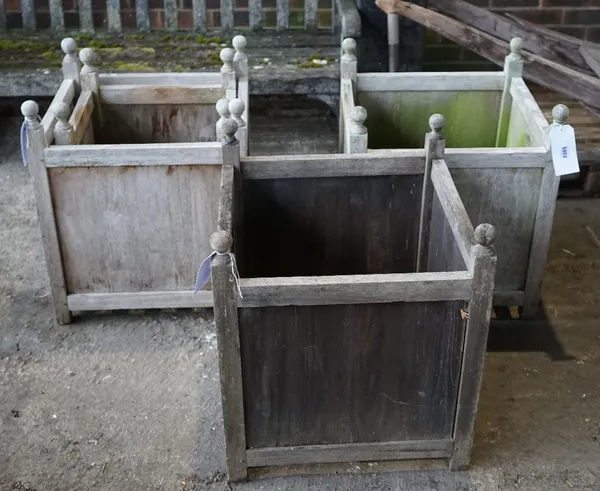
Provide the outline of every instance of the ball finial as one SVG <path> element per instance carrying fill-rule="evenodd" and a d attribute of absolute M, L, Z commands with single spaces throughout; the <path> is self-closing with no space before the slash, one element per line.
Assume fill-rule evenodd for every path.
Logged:
<path fill-rule="evenodd" d="M 93 66 L 96 61 L 96 55 L 93 49 L 89 48 L 84 48 L 79 52 L 79 57 L 82 63 L 87 66 Z"/>
<path fill-rule="evenodd" d="M 235 53 L 235 51 L 231 48 L 223 48 L 220 53 L 220 57 L 221 61 L 225 64 L 230 64 L 234 61 L 233 60 Z"/>
<path fill-rule="evenodd" d="M 216 109 L 219 115 L 223 118 L 229 118 L 231 114 L 230 115 L 229 104 L 229 100 L 225 98 L 221 98 L 223 99 L 218 100 L 216 104 Z"/>
<path fill-rule="evenodd" d="M 493 245 L 495 238 L 495 227 L 488 223 L 484 223 L 477 226 L 474 233 L 477 244 L 487 247 Z"/>
<path fill-rule="evenodd" d="M 520 37 L 516 37 L 511 39 L 510 44 L 510 49 L 512 53 L 522 54 L 521 53 L 524 44 L 523 39 L 519 38 Z"/>
<path fill-rule="evenodd" d="M 228 252 L 231 248 L 233 243 L 233 239 L 230 233 L 225 231 L 217 231 L 211 235 L 210 244 L 213 250 L 221 254 Z"/>
<path fill-rule="evenodd" d="M 445 126 L 445 119 L 443 115 L 438 113 L 431 115 L 429 119 L 429 125 L 431 129 L 434 133 L 441 133 Z"/>
<path fill-rule="evenodd" d="M 235 50 L 238 51 L 244 51 L 247 45 L 247 38 L 241 35 L 236 35 L 232 40 L 232 44 Z"/>
<path fill-rule="evenodd" d="M 365 108 L 361 106 L 356 106 L 351 109 L 349 116 L 354 123 L 362 125 L 366 119 L 367 117 L 367 112 Z"/>
<path fill-rule="evenodd" d="M 235 139 L 235 134 L 238 130 L 238 126 L 237 122 L 233 119 L 229 118 L 222 121 L 221 129 L 224 135 L 226 140 L 231 141 Z"/>
<path fill-rule="evenodd" d="M 67 55 L 74 55 L 77 49 L 76 42 L 73 38 L 68 37 L 62 40 L 60 45 L 63 52 Z"/>
<path fill-rule="evenodd" d="M 70 115 L 70 107 L 67 103 L 63 102 L 61 102 L 56 105 L 54 109 L 54 112 L 57 118 L 62 121 L 67 121 Z"/>
<path fill-rule="evenodd" d="M 241 99 L 237 98 L 232 100 L 231 100 L 228 107 L 230 112 L 236 119 L 240 118 L 243 113 L 245 109 L 245 105 L 243 101 Z"/>
<path fill-rule="evenodd" d="M 565 124 L 568 118 L 569 114 L 569 110 L 567 106 L 563 104 L 559 104 L 553 107 L 552 114 L 554 124 Z"/>
<path fill-rule="evenodd" d="M 26 100 L 21 106 L 21 111 L 23 116 L 28 119 L 36 119 L 38 115 L 39 111 L 39 106 L 35 101 L 31 100 Z"/>
<path fill-rule="evenodd" d="M 355 54 L 356 48 L 357 50 L 357 45 L 356 41 L 352 38 L 345 38 L 342 43 L 342 49 L 345 54 Z"/>

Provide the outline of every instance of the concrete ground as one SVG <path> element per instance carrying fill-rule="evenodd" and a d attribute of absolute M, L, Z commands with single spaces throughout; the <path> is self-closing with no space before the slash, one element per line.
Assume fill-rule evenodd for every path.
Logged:
<path fill-rule="evenodd" d="M 248 483 L 230 486 L 226 483 L 215 333 L 211 310 L 88 315 L 65 327 L 54 323 L 32 189 L 18 150 L 18 119 L 0 119 L 0 490 L 174 490 L 178 491 L 323 490 L 528 490 L 600 490 L 600 280 L 600 250 L 584 226 L 589 225 L 600 236 L 600 200 L 559 200 L 544 288 L 544 298 L 548 321 L 514 327 L 498 325 L 492 328 L 470 472 L 448 472 L 442 463 L 428 463 L 424 471 L 407 464 L 349 464 L 319 467 L 311 477 L 304 468 L 287 469 L 295 475 L 285 478 L 280 471 L 260 472 Z M 329 119 L 317 134 L 335 146 L 335 124 Z M 274 128 L 256 116 L 252 124 Z M 324 119 L 316 114 L 308 125 Z"/>

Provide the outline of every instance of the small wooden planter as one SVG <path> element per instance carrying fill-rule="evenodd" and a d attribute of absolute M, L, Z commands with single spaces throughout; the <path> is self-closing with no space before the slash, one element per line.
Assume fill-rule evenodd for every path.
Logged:
<path fill-rule="evenodd" d="M 211 265 L 215 319 L 218 336 L 223 410 L 229 479 L 245 479 L 248 467 L 356 461 L 447 458 L 452 468 L 464 468 L 468 464 L 483 366 L 495 276 L 494 228 L 484 223 L 474 231 L 443 157 L 442 117 L 433 117 L 426 158 L 422 161 L 411 154 L 386 154 L 250 157 L 241 160 L 241 169 L 231 169 L 219 211 L 219 231 L 210 238 L 216 254 Z M 423 194 L 424 169 L 430 169 L 431 184 Z M 431 232 L 420 238 L 420 222 Z M 422 195 L 430 195 L 430 201 L 422 207 Z M 428 247 L 419 255 L 419 239 Z M 418 259 L 423 261 L 422 272 L 416 272 Z M 235 257 L 241 278 L 237 281 Z"/>
<path fill-rule="evenodd" d="M 412 149 L 415 157 L 423 155 L 422 138 L 430 113 L 439 112 L 445 116 L 447 123 L 445 130 L 447 145 L 444 156 L 470 218 L 474 223 L 489 222 L 497 226 L 499 238 L 496 244 L 498 263 L 494 306 L 521 306 L 523 316 L 534 314 L 539 306 L 541 286 L 554 214 L 559 179 L 555 176 L 547 136 L 549 125 L 521 77 L 523 63 L 520 40 L 516 39 L 511 43 L 512 52 L 507 58 L 504 72 L 406 73 L 356 73 L 355 41 L 347 38 L 343 43 L 340 122 L 340 148 L 344 153 L 393 152 L 397 149 Z M 566 106 L 557 108 L 555 123 L 565 123 Z"/>
<path fill-rule="evenodd" d="M 235 50 L 227 48 L 220 53 L 224 64 L 220 73 L 97 74 L 94 52 L 87 47 L 78 54 L 83 64 L 81 70 L 73 39 L 65 39 L 61 45 L 66 54 L 63 66 L 64 79 L 41 125 L 37 120 L 37 105 L 30 100 L 24 104 L 28 146 L 27 159 L 34 185 L 52 294 L 57 320 L 61 323 L 70 322 L 72 311 L 191 307 L 212 306 L 212 295 L 208 290 L 192 296 L 198 261 L 209 252 L 207 239 L 216 227 L 222 163 L 226 161 L 221 140 L 232 127 L 240 140 L 242 155 L 247 153 L 247 126 L 242 119 L 248 108 L 247 58 L 244 52 L 245 39 L 240 36 L 234 39 Z"/>

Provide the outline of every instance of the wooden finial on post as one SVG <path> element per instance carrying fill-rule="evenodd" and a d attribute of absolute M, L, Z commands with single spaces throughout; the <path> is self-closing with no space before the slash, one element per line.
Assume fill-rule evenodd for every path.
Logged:
<path fill-rule="evenodd" d="M 455 418 L 454 443 L 452 455 L 450 461 L 450 468 L 454 470 L 464 469 L 468 466 L 473 440 L 476 411 L 478 404 L 483 372 L 489 327 L 495 284 L 495 277 L 497 258 L 493 245 L 495 238 L 495 229 L 492 225 L 486 223 L 478 225 L 474 232 L 476 243 L 471 249 L 471 256 L 473 264 L 473 273 L 471 297 L 468 306 L 468 318 L 465 333 L 463 363 L 461 369 L 461 381 Z"/>
<path fill-rule="evenodd" d="M 511 82 L 513 77 L 522 77 L 524 62 L 522 54 L 523 42 L 521 38 L 516 37 L 510 40 L 510 53 L 505 57 L 504 70 L 505 77 L 499 115 L 499 119 L 495 146 L 498 147 L 504 145 L 506 141 L 510 119 L 511 104 L 512 100 L 510 93 Z"/>
<path fill-rule="evenodd" d="M 96 141 L 100 140 L 99 135 L 101 135 L 103 130 L 102 111 L 99 95 L 99 74 L 96 66 L 97 60 L 97 56 L 93 49 L 89 48 L 84 48 L 79 52 L 79 57 L 83 65 L 80 74 L 81 90 L 89 90 L 93 93 L 94 103 L 94 108 L 92 114 L 93 127 Z"/>
<path fill-rule="evenodd" d="M 69 122 L 70 112 L 70 108 L 68 104 L 62 102 L 56 105 L 54 110 L 57 120 L 54 130 L 54 140 L 56 145 L 69 145 L 73 143 L 74 130 L 72 126 Z"/>
<path fill-rule="evenodd" d="M 229 99 L 223 98 L 216 102 L 216 109 L 220 117 L 216 124 L 216 133 L 217 141 L 222 141 L 224 135 L 222 129 L 222 124 L 224 120 L 231 118 L 231 114 L 229 108 Z"/>
<path fill-rule="evenodd" d="M 355 82 L 357 77 L 357 58 L 356 54 L 357 44 L 353 38 L 345 38 L 342 43 L 342 53 L 340 66 L 341 78 L 349 78 Z"/>
<path fill-rule="evenodd" d="M 240 151 L 241 155 L 247 155 L 247 127 L 242 117 L 245 110 L 245 104 L 241 99 L 237 98 L 229 102 L 229 109 L 232 119 L 237 123 L 238 127 L 236 137 L 240 143 Z"/>
<path fill-rule="evenodd" d="M 418 245 L 417 252 L 417 272 L 424 272 L 427 268 L 430 231 L 430 224 L 434 189 L 431 180 L 431 173 L 433 160 L 443 158 L 445 151 L 445 138 L 443 131 L 445 124 L 445 119 L 443 115 L 437 113 L 430 116 L 429 121 L 429 125 L 432 130 L 425 135 L 425 165 L 422 190 L 421 211 L 420 216 Z"/>
<path fill-rule="evenodd" d="M 223 64 L 220 70 L 221 73 L 223 86 L 226 90 L 226 96 L 228 100 L 234 99 L 237 95 L 236 91 L 237 87 L 236 78 L 236 71 L 233 62 L 235 54 L 234 50 L 230 48 L 223 48 L 220 53 L 220 58 Z"/>
<path fill-rule="evenodd" d="M 236 121 L 231 118 L 225 119 L 222 123 L 221 127 L 223 134 L 223 143 L 227 145 L 233 144 L 238 142 L 238 141 L 235 135 L 238 129 L 238 125 Z"/>
<path fill-rule="evenodd" d="M 61 48 L 65 55 L 63 59 L 62 68 L 63 77 L 65 80 L 70 79 L 74 80 L 77 91 L 80 91 L 80 76 L 81 64 L 77 52 L 77 48 L 75 40 L 69 37 L 62 40 L 61 43 Z"/>
<path fill-rule="evenodd" d="M 59 324 L 66 324 L 70 322 L 71 318 L 67 303 L 67 293 L 56 223 L 48 176 L 43 153 L 46 146 L 46 141 L 44 129 L 38 119 L 39 107 L 34 101 L 28 100 L 21 105 L 21 111 L 25 119 L 27 139 L 27 163 L 32 180 L 38 213 L 42 242 L 49 276 L 51 293 L 56 319 Z"/>
<path fill-rule="evenodd" d="M 234 119 L 231 118 L 223 120 L 221 127 L 223 135 L 222 141 L 223 155 L 223 165 L 233 165 L 239 172 L 240 168 L 240 145 L 235 135 L 238 130 L 238 125 Z"/>
<path fill-rule="evenodd" d="M 566 124 L 569 114 L 569 110 L 567 106 L 563 104 L 559 104 L 554 107 L 552 111 L 553 123 L 558 125 L 562 125 Z"/>
<path fill-rule="evenodd" d="M 230 251 L 233 244 L 233 239 L 230 233 L 226 231 L 221 230 L 212 234 L 210 238 L 210 244 L 213 250 L 220 254 L 224 254 Z"/>
<path fill-rule="evenodd" d="M 244 36 L 240 35 L 236 35 L 232 40 L 232 44 L 235 50 L 233 61 L 238 78 L 248 77 L 248 57 L 245 51 L 247 44 L 247 40 Z"/>
<path fill-rule="evenodd" d="M 367 117 L 367 112 L 365 108 L 361 106 L 354 106 L 349 112 L 348 118 L 349 120 L 349 132 L 348 153 L 366 153 L 368 145 L 368 132 L 364 123 Z"/>

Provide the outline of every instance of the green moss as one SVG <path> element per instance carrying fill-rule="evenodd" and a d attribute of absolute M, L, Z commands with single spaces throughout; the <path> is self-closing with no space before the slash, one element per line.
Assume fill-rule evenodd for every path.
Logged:
<path fill-rule="evenodd" d="M 62 57 L 60 53 L 55 51 L 48 51 L 41 54 L 41 58 L 45 59 L 46 60 L 61 60 L 61 64 L 62 62 Z"/>
<path fill-rule="evenodd" d="M 91 40 L 88 44 L 89 47 L 98 49 L 119 48 L 123 49 L 124 48 L 124 44 L 120 43 L 111 43 L 106 41 L 100 40 Z"/>
<path fill-rule="evenodd" d="M 148 62 L 131 62 L 115 61 L 108 67 L 113 69 L 134 72 L 141 72 L 152 71 L 153 69 Z"/>
<path fill-rule="evenodd" d="M 173 68 L 174 71 L 177 72 L 184 72 L 184 67 L 181 65 L 175 65 Z"/>
<path fill-rule="evenodd" d="M 93 40 L 94 36 L 92 34 L 83 33 L 76 35 L 74 38 L 77 43 L 86 43 L 92 40 Z"/>
<path fill-rule="evenodd" d="M 170 34 L 164 34 L 166 35 L 162 35 L 159 39 L 160 42 L 169 42 L 173 40 L 173 36 Z"/>
<path fill-rule="evenodd" d="M 0 42 L 0 51 L 23 51 L 27 52 L 34 51 L 47 52 L 57 48 L 57 44 L 53 43 L 52 44 L 26 40 L 20 40 L 16 41 L 8 39 L 2 39 Z"/>
<path fill-rule="evenodd" d="M 134 40 L 142 40 L 144 39 L 144 35 L 142 34 L 133 34 L 129 36 L 129 39 Z"/>
<path fill-rule="evenodd" d="M 53 68 L 51 69 L 58 68 L 62 68 L 62 61 L 54 61 L 52 62 L 44 63 L 42 66 L 42 68 Z"/>
<path fill-rule="evenodd" d="M 222 62 L 220 58 L 220 53 L 210 53 L 206 55 L 206 61 L 210 64 L 216 65 L 217 66 L 222 64 Z"/>
<path fill-rule="evenodd" d="M 296 62 L 296 66 L 299 68 L 321 68 L 330 64 L 336 61 L 332 58 L 322 57 L 317 50 L 317 54 L 309 56 L 306 60 Z M 323 59 L 326 63 L 322 63 Z"/>

